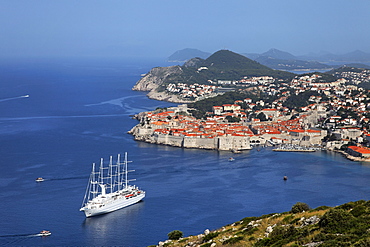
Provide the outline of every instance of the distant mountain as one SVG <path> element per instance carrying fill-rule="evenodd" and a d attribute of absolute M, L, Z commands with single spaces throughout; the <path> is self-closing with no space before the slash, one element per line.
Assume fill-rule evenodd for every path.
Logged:
<path fill-rule="evenodd" d="M 262 64 L 275 69 L 292 71 L 297 70 L 328 70 L 332 68 L 332 66 L 326 65 L 315 61 L 293 60 L 276 59 L 274 58 L 263 56 L 261 56 L 256 59 L 256 61 Z"/>
<path fill-rule="evenodd" d="M 168 57 L 168 61 L 173 62 L 184 62 L 192 58 L 198 57 L 201 58 L 205 59 L 211 55 L 211 53 L 201 51 L 197 49 L 185 48 L 185 49 L 177 51 L 170 56 Z"/>
<path fill-rule="evenodd" d="M 344 54 L 339 55 L 326 52 L 327 53 L 316 54 L 312 54 L 312 53 L 307 55 L 299 56 L 300 59 L 311 60 L 316 60 L 316 61 L 328 63 L 328 62 L 347 63 L 370 63 L 370 53 L 368 53 L 358 50 Z"/>
<path fill-rule="evenodd" d="M 264 53 L 259 54 L 251 53 L 243 54 L 248 57 L 264 65 L 274 69 L 285 70 L 291 70 L 289 71 L 298 70 L 323 70 L 330 69 L 333 67 L 314 61 L 306 61 L 298 59 L 297 57 L 287 52 L 281 51 L 277 49 L 271 49 Z"/>
<path fill-rule="evenodd" d="M 243 53 L 241 54 L 253 60 L 255 60 L 259 57 L 265 57 L 282 60 L 295 60 L 298 58 L 288 52 L 283 51 L 273 48 L 263 53 Z"/>
<path fill-rule="evenodd" d="M 344 66 L 357 68 L 364 69 L 370 69 L 370 65 L 363 64 L 359 63 L 352 63 L 348 64 L 344 64 L 346 65 Z"/>
<path fill-rule="evenodd" d="M 339 57 L 344 61 L 365 62 L 370 62 L 370 53 L 366 53 L 362 51 L 358 50 L 351 52 L 343 55 Z"/>
<path fill-rule="evenodd" d="M 250 59 L 254 60 L 260 56 L 262 55 L 258 53 L 240 53 Z"/>
<path fill-rule="evenodd" d="M 288 60 L 296 60 L 297 58 L 293 55 L 287 52 L 286 52 L 276 49 L 273 48 L 266 52 L 261 54 L 260 56 L 270 57 L 275 59 Z"/>

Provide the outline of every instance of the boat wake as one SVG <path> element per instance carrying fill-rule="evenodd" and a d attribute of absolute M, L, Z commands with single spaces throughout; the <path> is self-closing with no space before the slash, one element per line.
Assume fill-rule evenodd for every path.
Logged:
<path fill-rule="evenodd" d="M 148 111 L 153 108 L 149 107 L 147 109 L 141 108 L 137 108 L 135 104 L 136 100 L 133 98 L 143 97 L 140 95 L 133 95 L 131 96 L 127 96 L 119 98 L 101 102 L 100 103 L 90 104 L 85 105 L 86 107 L 97 106 L 105 105 L 109 104 L 112 105 L 117 106 L 125 110 L 127 116 L 128 115 L 133 115 L 139 113 L 139 112 Z M 131 101 L 128 101 L 128 99 L 131 99 Z"/>
<path fill-rule="evenodd" d="M 25 96 L 12 97 L 10 98 L 0 99 L 0 102 L 3 102 L 13 100 L 25 98 L 29 98 L 29 95 L 23 95 Z"/>
<path fill-rule="evenodd" d="M 80 176 L 78 177 L 72 177 L 58 178 L 54 178 L 48 179 L 49 181 L 56 180 L 66 180 L 81 179 L 87 179 L 87 176 Z"/>
<path fill-rule="evenodd" d="M 4 235 L 0 235 L 0 245 L 3 246 L 26 246 L 25 242 L 26 240 L 32 238 L 41 237 L 43 236 L 39 233 L 31 233 L 29 234 L 20 234 Z"/>
<path fill-rule="evenodd" d="M 2 235 L 0 235 L 1 245 L 3 246 L 7 245 L 12 246 L 27 246 L 24 244 L 20 244 L 20 242 L 21 242 L 28 238 L 39 237 L 46 237 L 51 235 L 51 232 L 46 230 L 44 230 L 38 233 L 20 234 Z"/>
<path fill-rule="evenodd" d="M 6 238 L 21 237 L 35 237 L 39 235 L 39 233 L 35 234 L 35 233 L 31 234 L 18 234 L 4 235 L 0 235 L 0 238 Z"/>
<path fill-rule="evenodd" d="M 106 101 L 100 102 L 101 103 L 90 104 L 84 105 L 88 107 L 93 106 L 97 106 L 101 105 L 110 104 L 119 106 L 123 108 L 124 106 L 123 102 L 127 99 L 132 98 L 141 97 L 138 95 L 131 95 L 133 96 L 128 96 L 119 98 Z"/>
<path fill-rule="evenodd" d="M 41 177 L 36 179 L 36 182 L 54 181 L 59 180 L 66 180 L 81 179 L 85 179 L 88 177 L 84 176 L 80 176 L 76 177 L 72 177 L 56 178 L 41 178 Z"/>
<path fill-rule="evenodd" d="M 108 117 L 113 117 L 122 116 L 126 116 L 126 114 L 107 114 L 105 115 L 79 115 L 61 116 L 40 116 L 28 117 L 24 117 L 0 118 L 1 121 L 11 121 L 26 120 L 45 119 L 59 119 L 78 118 L 89 118 Z"/>

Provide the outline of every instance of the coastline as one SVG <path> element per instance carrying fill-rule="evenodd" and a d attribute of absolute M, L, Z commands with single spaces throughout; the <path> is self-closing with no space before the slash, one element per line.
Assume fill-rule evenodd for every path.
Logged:
<path fill-rule="evenodd" d="M 278 149 L 274 149 L 271 151 L 280 152 L 314 152 L 317 150 L 309 149 L 306 150 L 302 149 L 301 150 L 295 149 L 282 149 L 276 148 Z"/>
<path fill-rule="evenodd" d="M 181 100 L 178 96 L 174 95 L 171 95 L 165 92 L 159 92 L 155 90 L 151 90 L 147 95 L 148 98 L 150 99 L 162 101 L 167 101 L 167 102 L 183 104 L 184 103 L 192 103 L 195 101 L 191 101 Z"/>
<path fill-rule="evenodd" d="M 349 154 L 344 151 L 340 150 L 330 150 L 336 152 L 337 152 L 341 154 L 347 158 L 348 159 L 352 161 L 359 162 L 370 162 L 370 158 L 366 158 L 356 157 Z"/>
<path fill-rule="evenodd" d="M 187 149 L 198 149 L 209 150 L 228 151 L 233 152 L 234 149 L 224 150 L 212 147 L 202 146 L 190 145 L 192 146 L 184 146 L 183 141 L 179 142 L 172 142 L 168 141 L 168 135 L 165 141 L 159 141 L 158 135 L 156 138 L 151 138 L 149 134 L 145 135 L 137 135 L 139 125 L 140 124 L 136 125 L 129 131 L 126 133 L 133 135 L 135 141 L 140 141 L 152 144 L 176 147 Z M 339 153 L 349 160 L 356 162 L 370 162 L 370 158 L 366 158 L 356 157 L 349 154 L 344 151 L 340 150 L 335 150 L 326 148 L 325 151 L 330 151 L 334 152 Z M 277 148 L 271 150 L 277 152 L 303 152 L 310 153 L 318 151 L 313 149 L 284 149 Z M 145 114 L 143 113 L 139 113 L 133 118 L 139 119 L 140 114 Z M 250 148 L 243 150 L 250 150 L 254 148 L 251 145 Z"/>

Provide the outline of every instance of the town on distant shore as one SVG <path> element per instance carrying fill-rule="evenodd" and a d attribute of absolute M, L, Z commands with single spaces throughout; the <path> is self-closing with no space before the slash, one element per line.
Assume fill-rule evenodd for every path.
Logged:
<path fill-rule="evenodd" d="M 370 69 L 344 66 L 326 73 L 313 73 L 298 75 L 289 72 L 273 70 L 241 55 L 222 49 L 204 60 L 199 58 L 192 59 L 181 66 L 154 68 L 136 83 L 133 90 L 149 91 L 149 97 L 156 99 L 182 103 L 178 106 L 140 113 L 135 116 L 140 122 L 129 131 L 136 140 L 185 148 L 211 149 L 238 152 L 258 146 L 280 146 L 275 150 L 284 151 L 311 151 L 324 149 L 341 152 L 348 158 L 358 161 L 370 161 L 370 124 L 370 91 Z"/>

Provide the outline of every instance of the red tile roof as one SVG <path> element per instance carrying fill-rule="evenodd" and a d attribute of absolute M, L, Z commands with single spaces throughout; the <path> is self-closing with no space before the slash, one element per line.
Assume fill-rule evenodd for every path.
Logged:
<path fill-rule="evenodd" d="M 370 154 L 370 150 L 369 148 L 354 146 L 348 146 L 349 149 L 353 149 L 352 150 L 362 154 Z"/>

